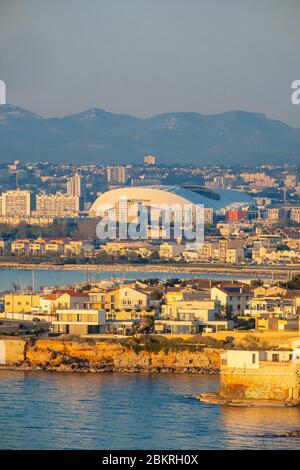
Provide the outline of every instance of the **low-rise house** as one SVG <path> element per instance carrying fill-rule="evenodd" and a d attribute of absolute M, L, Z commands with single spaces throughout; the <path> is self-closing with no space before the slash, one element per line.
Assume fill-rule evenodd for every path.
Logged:
<path fill-rule="evenodd" d="M 245 242 L 242 240 L 229 240 L 225 239 L 219 241 L 219 263 L 227 263 L 236 264 L 244 260 L 244 248 Z"/>
<path fill-rule="evenodd" d="M 71 290 L 58 290 L 51 293 L 47 295 L 41 296 L 37 313 L 45 315 L 51 315 L 55 314 L 58 309 L 70 309 L 74 308 L 81 309 L 86 308 L 89 304 L 89 295 L 81 292 L 70 289 Z"/>
<path fill-rule="evenodd" d="M 25 254 L 28 253 L 29 249 L 29 245 L 35 240 L 33 240 L 29 238 L 24 238 L 26 239 L 22 239 L 16 240 L 11 242 L 11 253 L 18 256 L 19 255 Z"/>
<path fill-rule="evenodd" d="M 90 309 L 66 309 L 56 310 L 56 320 L 52 323 L 54 333 L 61 333 L 73 335 L 84 335 L 105 333 L 107 328 L 106 323 L 105 312 L 104 310 Z"/>
<path fill-rule="evenodd" d="M 85 240 L 69 240 L 64 246 L 64 253 L 67 255 L 73 255 L 77 256 L 92 253 L 94 248 L 93 243 Z"/>
<path fill-rule="evenodd" d="M 157 247 L 149 243 L 141 241 L 119 241 L 117 242 L 107 242 L 102 248 L 102 250 L 111 255 L 118 255 L 123 256 L 134 255 L 132 254 L 138 255 L 143 258 L 148 258 L 155 252 L 157 252 Z"/>
<path fill-rule="evenodd" d="M 107 332 L 113 334 L 121 334 L 123 335 L 132 334 L 136 326 L 148 323 L 154 325 L 155 309 L 135 309 L 133 310 L 125 309 L 122 310 L 106 311 Z"/>
<path fill-rule="evenodd" d="M 120 286 L 120 287 L 107 292 L 106 297 L 106 308 L 109 310 L 122 309 L 147 308 L 149 305 L 150 295 L 137 288 L 129 286 Z"/>
<path fill-rule="evenodd" d="M 221 386 L 219 396 L 227 400 L 259 400 L 264 401 L 269 400 L 286 404 L 298 405 L 300 402 L 300 384 L 299 380 L 300 372 L 300 340 L 294 341 L 292 350 L 250 351 L 231 350 L 224 352 L 221 356 Z"/>
<path fill-rule="evenodd" d="M 183 300 L 184 294 L 184 289 L 180 288 L 170 288 L 164 291 L 164 297 L 167 304 L 171 304 L 171 303 Z"/>
<path fill-rule="evenodd" d="M 46 239 L 45 241 L 44 250 L 46 254 L 52 254 L 52 253 L 60 255 L 63 254 L 64 250 L 65 239 L 61 238 L 62 239 L 58 238 L 54 239 Z"/>
<path fill-rule="evenodd" d="M 234 285 L 221 285 L 212 287 L 211 292 L 211 299 L 220 301 L 223 314 L 228 315 L 234 316 L 243 315 L 245 310 L 249 307 L 249 302 L 253 295 L 253 290 L 250 286 Z"/>
<path fill-rule="evenodd" d="M 64 250 L 65 238 L 58 239 L 38 238 L 36 240 L 29 238 L 25 238 L 23 239 L 19 239 L 11 242 L 10 251 L 11 249 L 11 254 L 17 255 L 17 256 L 25 254 L 37 255 L 38 256 L 47 254 L 52 253 L 58 254 L 62 254 Z"/>
<path fill-rule="evenodd" d="M 159 250 L 159 256 L 160 258 L 169 259 L 180 258 L 182 255 L 183 251 L 186 251 L 186 247 L 187 246 L 174 243 L 169 243 L 165 242 L 160 245 Z"/>
<path fill-rule="evenodd" d="M 196 334 L 206 330 L 212 332 L 214 331 L 229 330 L 233 329 L 234 324 L 230 321 L 220 319 L 220 303 L 221 302 L 209 299 L 201 299 L 203 300 L 185 301 L 177 301 L 162 305 L 161 312 L 161 316 L 155 322 L 155 326 L 156 330 L 161 330 L 175 334 Z"/>
<path fill-rule="evenodd" d="M 96 291 L 91 291 L 88 293 L 89 299 L 89 304 L 90 308 L 105 309 L 106 307 L 106 297 L 107 291 L 105 290 L 94 290 Z"/>
<path fill-rule="evenodd" d="M 202 332 L 215 332 L 222 331 L 233 330 L 235 324 L 231 321 L 223 320 L 204 321 L 200 320 L 176 320 L 160 318 L 155 320 L 155 331 L 158 333 L 183 334 L 192 335 L 198 334 Z"/>
<path fill-rule="evenodd" d="M 40 297 L 38 294 L 30 293 L 8 293 L 10 294 L 5 294 L 4 299 L 4 313 L 14 313 L 16 314 L 21 313 L 31 313 L 33 308 L 38 308 L 40 303 Z"/>
<path fill-rule="evenodd" d="M 221 302 L 209 299 L 204 300 L 186 301 L 177 301 L 163 305 L 162 304 L 161 311 L 161 317 L 170 319 L 185 320 L 200 320 L 204 322 L 212 321 L 220 317 L 220 303 Z"/>
<path fill-rule="evenodd" d="M 300 331 L 299 322 L 299 317 L 291 318 L 279 318 L 269 315 L 263 315 L 255 318 L 255 328 L 259 331 Z"/>
<path fill-rule="evenodd" d="M 296 290 L 293 291 L 284 289 L 277 286 L 272 287 L 261 287 L 254 289 L 254 296 L 249 301 L 248 309 L 245 309 L 245 315 L 253 317 L 274 317 L 288 319 L 296 318 L 299 314 L 300 306 L 300 291 Z"/>

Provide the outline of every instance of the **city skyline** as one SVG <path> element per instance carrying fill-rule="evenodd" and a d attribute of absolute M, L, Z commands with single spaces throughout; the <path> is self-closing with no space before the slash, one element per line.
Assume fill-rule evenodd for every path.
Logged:
<path fill-rule="evenodd" d="M 257 2 L 231 0 L 225 3 L 214 2 L 171 2 L 150 2 L 131 0 L 125 3 L 117 1 L 111 3 L 90 1 L 83 8 L 81 3 L 65 0 L 53 8 L 53 4 L 28 0 L 25 5 L 15 1 L 2 1 L 0 23 L 0 65 L 1 77 L 7 84 L 7 101 L 32 110 L 45 116 L 64 116 L 97 106 L 118 113 L 127 113 L 141 117 L 167 112 L 197 112 L 207 114 L 220 113 L 234 109 L 265 113 L 272 118 L 280 119 L 293 126 L 300 127 L 300 107 L 291 103 L 292 81 L 299 79 L 296 61 L 300 36 L 298 25 L 300 4 L 294 0 L 283 3 L 277 0 Z M 56 24 L 55 35 L 51 24 Z"/>

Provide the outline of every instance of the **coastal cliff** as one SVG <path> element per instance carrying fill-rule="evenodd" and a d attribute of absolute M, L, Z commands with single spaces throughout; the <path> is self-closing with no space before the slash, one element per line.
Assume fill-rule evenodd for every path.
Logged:
<path fill-rule="evenodd" d="M 142 372 L 146 373 L 159 372 L 188 373 L 219 373 L 219 351 L 206 349 L 199 352 L 194 352 L 187 349 L 178 350 L 172 349 L 152 352 L 145 350 L 138 351 L 123 344 L 84 339 L 45 338 L 34 340 L 18 340 L 18 345 L 11 340 L 2 340 L 6 344 L 8 360 L 6 362 L 7 367 L 25 370 L 74 371 L 105 372 Z"/>

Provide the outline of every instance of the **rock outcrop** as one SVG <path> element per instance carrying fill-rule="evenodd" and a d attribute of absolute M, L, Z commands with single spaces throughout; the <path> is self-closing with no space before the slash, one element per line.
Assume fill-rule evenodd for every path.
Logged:
<path fill-rule="evenodd" d="M 22 362 L 19 354 L 15 363 L 11 361 L 10 365 L 20 367 L 24 369 L 39 369 L 61 371 L 73 371 L 78 370 L 94 372 L 98 371 L 133 372 L 163 372 L 186 373 L 219 373 L 219 351 L 206 349 L 201 352 L 192 352 L 187 348 L 179 351 L 171 349 L 167 351 L 151 352 L 143 350 L 138 352 L 133 349 L 118 343 L 102 342 L 94 340 L 55 338 L 45 338 L 27 341 L 24 350 L 24 357 Z"/>

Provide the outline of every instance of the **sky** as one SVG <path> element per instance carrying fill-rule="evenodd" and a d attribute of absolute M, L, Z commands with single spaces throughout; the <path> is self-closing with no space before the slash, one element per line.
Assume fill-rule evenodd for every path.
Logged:
<path fill-rule="evenodd" d="M 5 80 L 7 88 L 7 101 L 46 116 L 60 116 L 75 113 L 93 107 L 99 107 L 108 111 L 146 117 L 165 112 L 192 111 L 206 114 L 219 113 L 230 110 L 242 110 L 265 113 L 269 117 L 282 120 L 295 127 L 300 127 L 300 107 L 291 103 L 291 83 L 300 78 L 300 0 L 0 0 L 0 79 Z"/>

